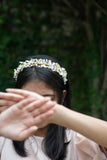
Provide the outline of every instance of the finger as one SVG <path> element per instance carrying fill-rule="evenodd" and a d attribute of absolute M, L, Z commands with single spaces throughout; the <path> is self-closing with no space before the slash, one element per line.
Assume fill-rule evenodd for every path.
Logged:
<path fill-rule="evenodd" d="M 17 102 L 23 99 L 23 96 L 11 93 L 8 93 L 0 92 L 0 98 L 3 99 L 12 100 Z"/>
<path fill-rule="evenodd" d="M 15 104 L 15 102 L 7 100 L 0 99 L 0 106 L 10 106 L 14 104 Z"/>
<path fill-rule="evenodd" d="M 0 113 L 4 111 L 9 107 L 6 106 L 2 106 L 4 107 L 0 107 Z"/>
<path fill-rule="evenodd" d="M 9 89 L 11 88 L 5 90 L 8 91 L 6 92 L 18 94 L 25 97 L 32 96 L 33 96 L 37 99 L 42 99 L 43 97 L 38 94 L 34 92 L 29 91 L 22 89 Z"/>
<path fill-rule="evenodd" d="M 37 126 L 31 126 L 31 127 L 25 130 L 26 131 L 21 131 L 23 132 L 19 135 L 18 140 L 20 140 L 20 141 L 25 139 L 29 137 L 35 133 L 33 132 L 36 132 L 38 128 Z"/>
<path fill-rule="evenodd" d="M 45 98 L 41 100 L 37 100 L 28 105 L 26 108 L 27 111 L 32 112 L 34 109 L 39 108 L 51 99 L 49 98 Z"/>
<path fill-rule="evenodd" d="M 43 113 L 47 112 L 54 107 L 56 103 L 54 102 L 48 101 L 50 102 L 45 103 L 43 107 L 38 108 L 32 112 L 32 116 L 35 117 Z"/>
<path fill-rule="evenodd" d="M 34 122 L 36 126 L 38 126 L 42 123 L 47 119 L 53 115 L 54 114 L 54 110 L 49 110 L 49 111 L 44 113 L 39 116 L 35 117 Z"/>
<path fill-rule="evenodd" d="M 33 102 L 34 100 L 35 102 L 35 98 L 28 97 L 30 98 L 27 98 L 23 100 L 16 104 L 15 103 L 15 107 L 16 105 L 18 109 L 22 109 L 25 108 L 25 110 L 27 105 L 28 107 L 28 104 Z M 14 108 L 14 104 L 13 107 Z"/>

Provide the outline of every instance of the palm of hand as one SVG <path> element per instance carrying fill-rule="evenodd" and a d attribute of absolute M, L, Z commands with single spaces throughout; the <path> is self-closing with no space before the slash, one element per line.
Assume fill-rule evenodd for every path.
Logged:
<path fill-rule="evenodd" d="M 50 99 L 43 98 L 42 96 L 38 95 L 35 93 L 23 90 L 16 90 L 12 89 L 13 93 L 1 93 L 1 98 L 5 100 L 0 102 L 0 104 L 5 106 L 11 102 L 12 106 L 5 110 L 0 114 L 0 122 L 2 122 L 0 125 L 0 136 L 2 136 L 15 140 L 23 140 L 32 135 L 38 128 L 38 127 L 42 128 L 51 123 L 51 121 L 50 116 L 51 118 L 54 113 L 54 111 L 53 109 L 55 105 L 55 103 L 50 101 Z"/>
<path fill-rule="evenodd" d="M 28 135 L 29 133 L 29 137 L 31 133 L 32 135 L 33 130 L 36 131 L 37 127 L 32 125 L 34 125 L 34 118 L 33 118 L 31 113 L 24 109 L 21 109 L 16 106 L 18 105 L 14 106 L 13 104 L 13 106 L 3 112 L 2 112 L 0 117 L 2 120 L 1 133 L 2 135 L 11 139 L 20 140 L 25 139 Z"/>

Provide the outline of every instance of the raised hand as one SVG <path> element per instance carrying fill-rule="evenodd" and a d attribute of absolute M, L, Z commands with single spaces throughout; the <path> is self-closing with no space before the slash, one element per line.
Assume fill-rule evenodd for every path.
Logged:
<path fill-rule="evenodd" d="M 12 94 L 14 96 L 11 98 L 15 99 L 16 94 L 17 96 L 28 97 L 35 97 L 35 100 L 40 99 L 41 101 L 44 97 L 34 92 L 26 90 L 20 89 L 7 89 L 5 90 L 9 93 L 6 93 L 6 96 L 8 96 L 8 94 Z M 38 115 L 35 115 L 36 121 L 36 125 L 37 124 L 39 128 L 43 127 L 50 123 L 54 123 L 55 116 L 52 116 L 48 118 L 43 121 L 41 121 L 40 117 L 36 117 Z M 55 109 L 57 105 L 56 104 L 57 103 L 53 102 L 55 105 L 54 109 L 54 113 L 56 109 Z M 47 107 L 43 106 L 42 109 Z M 37 113 L 37 110 L 34 112 Z M 59 108 L 58 106 L 57 108 Z M 40 111 L 40 108 L 39 109 Z"/>
<path fill-rule="evenodd" d="M 51 116 L 55 112 L 51 109 L 54 108 L 55 104 L 54 102 L 50 102 L 49 98 L 42 98 L 41 100 L 39 99 L 35 101 L 35 98 L 27 97 L 25 98 L 19 102 L 13 105 L 9 108 L 4 111 L 0 114 L 0 136 L 8 137 L 9 138 L 15 140 L 21 140 L 25 139 L 30 136 L 38 129 L 37 125 L 38 125 L 44 121 Z"/>

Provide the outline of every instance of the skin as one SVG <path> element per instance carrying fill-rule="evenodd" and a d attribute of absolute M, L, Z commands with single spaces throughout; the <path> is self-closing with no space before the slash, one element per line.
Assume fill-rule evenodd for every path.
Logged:
<path fill-rule="evenodd" d="M 49 86 L 44 82 L 39 80 L 35 80 L 37 81 L 31 81 L 25 84 L 22 88 L 23 89 L 29 91 L 33 91 L 33 92 L 38 94 L 44 97 L 47 97 L 51 99 L 51 101 L 58 102 L 57 93 Z M 48 127 L 46 123 L 46 127 L 45 124 L 42 125 L 39 125 L 39 128 L 35 133 L 36 136 L 43 136 L 41 137 L 45 136 L 47 129 L 47 128 Z M 49 122 L 45 122 L 47 123 Z"/>
<path fill-rule="evenodd" d="M 21 140 L 25 139 L 35 133 L 36 130 L 38 134 L 38 135 L 42 133 L 42 131 L 38 132 L 38 130 L 39 130 L 37 126 L 40 126 L 44 120 L 45 120 L 48 118 L 53 114 L 54 110 L 51 109 L 55 106 L 55 102 L 50 101 L 50 98 L 46 97 L 45 98 L 35 93 L 32 97 L 29 95 L 24 96 L 11 93 L 6 94 L 6 93 L 1 92 L 0 95 L 0 106 L 4 106 L 0 115 L 0 136 L 2 136 L 15 140 Z M 28 90 L 30 90 L 29 88 L 34 86 L 28 85 Z M 45 128 L 45 127 L 44 127 L 43 132 L 44 134 Z M 31 88 L 32 90 L 34 89 L 32 88 Z M 14 133 L 13 131 L 14 129 Z M 25 87 L 26 89 L 26 86 Z"/>
<path fill-rule="evenodd" d="M 44 118 L 44 121 L 38 121 L 40 122 L 36 125 L 39 127 L 37 134 L 37 135 L 42 136 L 44 136 L 45 135 L 48 124 L 52 123 L 67 127 L 85 136 L 90 139 L 91 139 L 100 145 L 103 146 L 107 148 L 107 140 L 106 136 L 107 130 L 107 123 L 104 121 L 88 116 L 71 110 L 66 108 L 62 105 L 60 105 L 56 103 L 52 109 L 53 113 L 52 115 L 46 118 Z M 19 95 L 23 97 L 34 97 L 37 99 L 39 99 L 36 93 L 38 92 L 39 94 L 43 95 L 48 94 L 48 97 L 55 97 L 52 100 L 57 102 L 57 95 L 50 87 L 43 83 L 28 82 L 23 88 L 25 90 L 17 89 L 7 89 L 7 92 L 9 93 L 5 93 L 5 97 L 8 97 L 8 100 L 6 101 L 13 99 L 15 99 L 16 95 L 19 96 Z M 13 94 L 12 95 L 11 99 L 9 98 L 9 94 Z M 53 95 L 55 96 L 49 96 L 49 94 Z M 44 104 L 43 103 L 42 108 L 44 108 Z M 4 98 L 5 100 L 7 99 L 5 98 Z M 39 112 L 38 114 L 40 114 Z M 32 91 L 34 92 L 31 92 Z"/>

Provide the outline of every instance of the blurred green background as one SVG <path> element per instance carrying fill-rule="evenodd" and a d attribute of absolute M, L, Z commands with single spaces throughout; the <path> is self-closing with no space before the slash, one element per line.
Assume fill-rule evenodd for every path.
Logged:
<path fill-rule="evenodd" d="M 62 64 L 68 70 L 71 80 L 72 101 L 71 105 L 72 109 L 91 115 L 104 119 L 107 119 L 107 53 L 107 0 L 78 0 L 78 2 L 74 0 L 27 0 L 23 1 L 19 0 L 14 0 L 10 1 L 6 0 L 2 0 L 0 3 L 0 91 L 5 91 L 5 88 L 10 87 L 14 87 L 13 69 L 17 67 L 19 60 L 23 60 L 23 58 L 30 55 L 41 54 L 45 54 L 53 56 L 59 60 Z"/>

